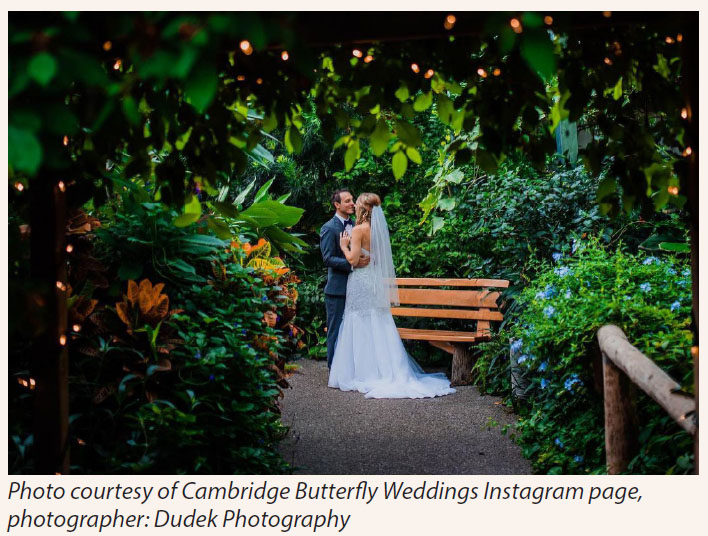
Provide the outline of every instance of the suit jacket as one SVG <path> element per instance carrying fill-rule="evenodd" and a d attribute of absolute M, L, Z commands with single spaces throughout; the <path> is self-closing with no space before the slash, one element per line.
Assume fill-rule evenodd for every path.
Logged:
<path fill-rule="evenodd" d="M 344 226 L 340 220 L 334 215 L 333 218 L 323 225 L 320 231 L 320 247 L 324 264 L 328 269 L 328 279 L 324 290 L 326 295 L 341 296 L 346 296 L 347 279 L 349 274 L 353 269 L 347 260 L 340 247 L 340 233 L 344 230 Z"/>

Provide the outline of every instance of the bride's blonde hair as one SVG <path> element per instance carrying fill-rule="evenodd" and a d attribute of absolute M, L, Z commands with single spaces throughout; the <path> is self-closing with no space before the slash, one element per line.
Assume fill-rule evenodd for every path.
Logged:
<path fill-rule="evenodd" d="M 376 193 L 361 193 L 357 199 L 355 207 L 356 207 L 356 224 L 359 225 L 363 223 L 371 221 L 371 214 L 374 207 L 381 205 L 381 199 Z"/>

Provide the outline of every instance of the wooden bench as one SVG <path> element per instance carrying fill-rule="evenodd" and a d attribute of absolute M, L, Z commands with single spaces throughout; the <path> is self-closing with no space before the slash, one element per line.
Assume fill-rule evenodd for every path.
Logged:
<path fill-rule="evenodd" d="M 469 385 L 472 380 L 472 372 L 473 361 L 469 346 L 482 341 L 487 341 L 491 339 L 490 322 L 504 320 L 498 303 L 500 292 L 492 289 L 508 288 L 509 280 L 481 279 L 407 278 L 397 278 L 400 306 L 390 308 L 394 316 L 476 320 L 476 331 L 453 331 L 405 328 L 397 328 L 403 340 L 423 340 L 453 355 L 451 385 Z M 438 287 L 465 287 L 464 290 L 443 289 Z"/>

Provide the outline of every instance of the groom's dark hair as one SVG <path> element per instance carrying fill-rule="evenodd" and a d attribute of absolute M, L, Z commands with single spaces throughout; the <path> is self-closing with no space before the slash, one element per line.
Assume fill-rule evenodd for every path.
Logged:
<path fill-rule="evenodd" d="M 341 194 L 346 192 L 351 194 L 350 190 L 346 188 L 342 188 L 344 189 L 339 189 L 335 191 L 332 195 L 331 199 L 333 206 L 334 204 L 335 203 L 341 203 Z"/>

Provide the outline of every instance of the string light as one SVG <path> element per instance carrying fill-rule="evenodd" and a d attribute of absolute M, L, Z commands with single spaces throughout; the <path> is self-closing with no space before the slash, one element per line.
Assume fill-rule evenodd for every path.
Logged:
<path fill-rule="evenodd" d="M 69 140 L 69 138 L 66 134 L 63 138 L 62 142 L 64 146 L 68 146 Z"/>
<path fill-rule="evenodd" d="M 65 184 L 63 181 L 59 181 L 58 183 L 58 187 L 61 192 L 64 192 L 66 188 Z"/>
<path fill-rule="evenodd" d="M 510 24 L 514 32 L 518 34 L 522 32 L 524 30 L 523 29 L 519 20 L 515 18 L 514 18 L 510 20 Z"/>
<path fill-rule="evenodd" d="M 678 195 L 679 189 L 677 186 L 669 186 L 667 189 L 668 193 L 675 196 Z"/>
<path fill-rule="evenodd" d="M 18 378 L 17 380 L 19 384 L 23 386 L 24 387 L 28 387 L 29 385 L 29 383 L 23 378 Z"/>
<path fill-rule="evenodd" d="M 609 57 L 605 57 L 604 59 L 604 63 L 608 65 L 612 65 L 613 62 L 612 61 Z"/>
<path fill-rule="evenodd" d="M 240 48 L 245 55 L 251 55 L 253 51 L 252 45 L 251 45 L 249 41 L 245 40 L 242 40 L 239 45 Z"/>
<path fill-rule="evenodd" d="M 289 54 L 287 51 L 283 51 L 281 54 L 281 58 L 283 61 L 287 61 L 289 58 Z"/>
<path fill-rule="evenodd" d="M 263 79 L 259 77 L 260 78 L 257 78 L 256 82 L 259 86 L 260 85 L 263 83 Z"/>
<path fill-rule="evenodd" d="M 17 190 L 21 192 L 24 190 L 24 185 L 20 182 L 16 182 L 15 185 L 14 185 Z"/>
<path fill-rule="evenodd" d="M 366 63 L 371 63 L 369 62 L 373 61 L 373 56 L 369 55 L 367 55 L 364 59 L 363 61 Z"/>
<path fill-rule="evenodd" d="M 444 26 L 445 29 L 450 30 L 453 28 L 456 22 L 456 18 L 453 14 L 449 14 L 445 19 Z"/>
<path fill-rule="evenodd" d="M 665 39 L 665 42 L 668 44 L 673 44 L 675 42 L 673 38 L 671 36 L 667 36 Z"/>
<path fill-rule="evenodd" d="M 76 332 L 80 332 L 81 328 L 82 327 L 78 324 L 74 324 L 72 327 L 73 331 Z"/>
<path fill-rule="evenodd" d="M 692 346 L 690 351 L 693 358 L 694 358 L 698 357 L 699 351 L 699 346 Z"/>
<path fill-rule="evenodd" d="M 29 378 L 29 385 L 30 389 L 34 389 L 36 385 L 36 382 L 34 378 Z"/>
<path fill-rule="evenodd" d="M 61 346 L 65 346 L 66 344 L 66 337 L 65 335 L 61 335 L 59 338 L 59 342 Z"/>
<path fill-rule="evenodd" d="M 85 444 L 87 443 L 83 440 L 79 438 L 77 438 L 77 444 L 81 446 L 87 445 Z"/>
<path fill-rule="evenodd" d="M 687 146 L 683 152 L 683 156 L 689 156 L 692 154 L 692 150 L 690 146 L 688 148 Z"/>
<path fill-rule="evenodd" d="M 238 81 L 244 81 L 246 79 L 245 75 L 238 75 L 237 78 Z"/>
<path fill-rule="evenodd" d="M 608 18 L 610 18 L 612 16 L 612 12 L 610 11 L 603 11 L 603 17 Z"/>
<path fill-rule="evenodd" d="M 687 108 L 683 107 L 681 111 L 681 114 L 680 114 L 683 119 L 687 119 L 688 117 L 688 112 Z"/>
<path fill-rule="evenodd" d="M 112 48 L 112 43 L 109 39 L 108 41 L 105 41 L 102 46 L 103 50 L 107 52 L 111 50 Z"/>
<path fill-rule="evenodd" d="M 678 42 L 682 42 L 683 40 L 683 36 L 680 32 L 678 35 L 677 33 L 676 40 Z"/>
<path fill-rule="evenodd" d="M 501 72 L 501 69 L 499 68 L 495 68 L 493 72 L 493 75 L 496 76 L 500 76 Z"/>
<path fill-rule="evenodd" d="M 67 253 L 71 253 L 73 250 L 74 249 L 72 244 L 68 244 L 66 247 L 66 251 Z"/>
<path fill-rule="evenodd" d="M 434 70 L 430 69 L 425 72 L 424 77 L 427 79 L 431 78 L 434 74 Z"/>
<path fill-rule="evenodd" d="M 486 78 L 488 75 L 486 71 L 482 68 L 480 68 L 477 70 L 477 74 L 483 78 Z"/>
<path fill-rule="evenodd" d="M 60 281 L 57 281 L 56 284 L 56 286 L 59 290 L 64 291 L 66 290 L 66 286 Z"/>
<path fill-rule="evenodd" d="M 545 24 L 551 26 L 553 22 L 553 18 L 550 16 L 545 16 L 544 19 Z"/>
<path fill-rule="evenodd" d="M 117 59 L 114 64 L 113 67 L 114 70 L 118 70 L 120 69 L 122 65 L 122 61 L 121 59 Z"/>
<path fill-rule="evenodd" d="M 420 68 L 419 68 L 418 64 L 414 63 L 410 65 L 413 72 L 417 74 L 418 73 L 420 72 Z"/>
<path fill-rule="evenodd" d="M 362 51 L 358 49 L 354 49 L 352 52 L 353 56 L 358 57 L 356 58 L 361 58 L 363 55 Z"/>

